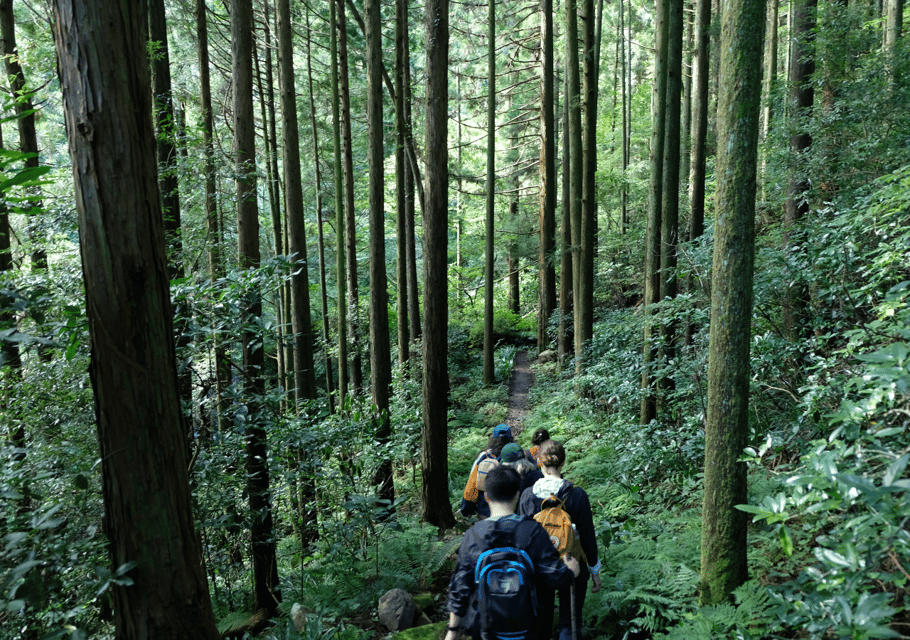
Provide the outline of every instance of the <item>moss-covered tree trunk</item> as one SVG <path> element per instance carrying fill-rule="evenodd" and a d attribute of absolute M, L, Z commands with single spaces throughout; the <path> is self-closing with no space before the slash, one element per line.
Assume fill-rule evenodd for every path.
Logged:
<path fill-rule="evenodd" d="M 201 547 L 194 525 L 185 451 L 186 424 L 180 409 L 169 284 L 157 176 L 149 65 L 146 49 L 146 14 L 141 3 L 60 1 L 54 3 L 55 21 L 54 35 L 73 172 L 92 355 L 90 369 L 102 466 L 105 530 L 113 572 L 129 563 L 137 563 L 126 574 L 134 583 L 112 585 L 117 640 L 218 638 L 203 565 Z"/>
<path fill-rule="evenodd" d="M 739 460 L 748 438 L 749 363 L 754 259 L 755 207 L 758 125 L 761 85 L 762 46 L 765 21 L 765 0 L 730 0 L 725 4 L 721 32 L 721 71 L 718 117 L 718 136 L 723 142 L 718 148 L 715 238 L 713 258 L 703 514 L 701 557 L 701 601 L 707 605 L 727 600 L 733 590 L 747 580 L 747 516 L 735 506 L 747 502 L 746 465 Z"/>

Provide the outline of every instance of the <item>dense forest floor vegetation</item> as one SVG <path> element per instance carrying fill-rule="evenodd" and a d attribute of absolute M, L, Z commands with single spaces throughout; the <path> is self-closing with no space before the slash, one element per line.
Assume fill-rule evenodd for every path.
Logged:
<path fill-rule="evenodd" d="M 664 320 L 690 325 L 689 338 L 663 372 L 673 383 L 660 418 L 645 427 L 637 423 L 642 317 L 639 309 L 602 306 L 581 376 L 572 363 L 535 365 L 536 379 L 520 443 L 540 426 L 565 443 L 569 458 L 565 474 L 590 494 L 601 547 L 604 589 L 586 599 L 587 638 L 896 638 L 910 636 L 910 480 L 907 475 L 910 448 L 910 167 L 879 181 L 848 211 L 822 211 L 807 232 L 802 266 L 788 265 L 773 234 L 766 236 L 758 258 L 752 355 L 751 444 L 742 457 L 749 468 L 749 557 L 751 580 L 737 590 L 735 603 L 698 608 L 707 316 L 704 279 L 662 312 Z M 374 617 L 379 596 L 392 587 L 430 595 L 440 607 L 464 522 L 444 534 L 419 522 L 420 381 L 398 374 L 392 410 L 395 437 L 385 451 L 376 446 L 368 411 L 355 403 L 340 414 L 314 411 L 310 419 L 277 419 L 269 432 L 283 609 L 298 601 L 310 612 L 303 637 L 356 639 L 386 635 Z M 102 638 L 111 636 L 109 586 L 129 579 L 129 566 L 107 570 L 97 456 L 84 344 L 64 357 L 34 358 L 3 411 L 8 425 L 28 425 L 27 447 L 5 446 L 0 482 L 3 529 L 0 625 L 3 637 Z M 242 468 L 242 433 L 234 426 L 190 443 L 195 506 L 214 605 L 223 631 L 243 624 L 250 616 L 249 548 Z M 507 382 L 516 347 L 533 327 L 509 313 L 497 320 L 503 340 L 496 352 L 498 384 L 482 385 L 472 322 L 453 322 L 450 337 L 450 489 L 454 510 L 475 453 L 483 447 L 490 427 L 506 418 Z M 811 296 L 812 329 L 798 342 L 785 340 L 774 319 L 786 268 L 796 273 Z M 369 484 L 373 471 L 384 454 L 396 460 L 396 516 L 387 519 Z M 292 498 L 310 478 L 316 485 L 311 497 L 319 514 L 318 541 L 302 547 Z M 707 273 L 709 235 L 686 249 L 692 269 Z M 261 634 L 265 638 L 298 638 L 288 617 Z M 317 466 L 301 466 L 294 451 L 319 452 Z"/>

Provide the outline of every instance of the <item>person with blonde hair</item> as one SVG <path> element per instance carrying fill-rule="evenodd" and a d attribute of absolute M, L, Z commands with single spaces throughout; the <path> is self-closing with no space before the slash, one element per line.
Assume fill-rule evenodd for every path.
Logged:
<path fill-rule="evenodd" d="M 578 640 L 572 629 L 581 628 L 581 616 L 589 577 L 593 581 L 592 592 L 598 592 L 603 584 L 599 574 L 601 568 L 590 502 L 586 492 L 562 477 L 562 472 L 566 459 L 565 449 L 559 441 L 548 440 L 541 444 L 538 453 L 538 463 L 544 476 L 523 492 L 519 504 L 518 514 L 532 516 L 540 512 L 544 502 L 549 507 L 555 503 L 560 505 L 569 516 L 583 552 L 583 558 L 578 558 L 581 565 L 581 572 L 576 578 L 573 587 L 560 587 L 559 592 L 559 640 Z M 556 591 L 543 587 L 538 593 L 541 610 L 552 614 Z M 548 640 L 553 618 L 542 621 L 540 640 Z"/>

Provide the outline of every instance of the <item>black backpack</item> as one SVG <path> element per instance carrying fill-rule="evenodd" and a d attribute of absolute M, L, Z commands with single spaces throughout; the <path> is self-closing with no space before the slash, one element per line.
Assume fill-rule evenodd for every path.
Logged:
<path fill-rule="evenodd" d="M 494 522 L 486 537 L 489 544 L 488 550 L 481 554 L 475 566 L 475 579 L 481 636 L 482 640 L 530 640 L 537 632 L 538 603 L 534 580 L 535 567 L 528 553 L 516 544 L 517 531 L 522 519 L 512 516 Z"/>

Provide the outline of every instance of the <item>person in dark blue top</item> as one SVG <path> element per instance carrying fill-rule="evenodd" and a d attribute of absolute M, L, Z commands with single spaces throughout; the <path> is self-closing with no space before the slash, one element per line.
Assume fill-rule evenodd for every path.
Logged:
<path fill-rule="evenodd" d="M 480 638 L 480 626 L 478 616 L 477 587 L 475 580 L 475 569 L 479 556 L 490 548 L 490 541 L 496 529 L 510 526 L 514 528 L 514 546 L 526 551 L 535 567 L 535 582 L 538 592 L 545 587 L 551 590 L 562 587 L 568 588 L 581 570 L 578 561 L 571 558 L 561 559 L 543 528 L 533 519 L 515 515 L 515 511 L 519 498 L 520 476 L 514 469 L 502 465 L 490 471 L 486 480 L 486 498 L 490 506 L 490 517 L 475 524 L 465 534 L 458 552 L 456 569 L 451 576 L 447 604 L 450 613 L 445 640 L 454 640 L 459 632 L 469 635 L 476 640 Z M 537 621 L 552 621 L 552 612 L 541 611 Z"/>
<path fill-rule="evenodd" d="M 585 491 L 561 477 L 566 458 L 565 449 L 559 441 L 549 440 L 541 444 L 537 459 L 544 476 L 522 493 L 517 513 L 527 516 L 532 516 L 540 511 L 542 503 L 552 495 L 564 502 L 564 509 L 570 517 L 584 552 L 586 562 L 582 563 L 581 572 L 575 579 L 575 603 L 574 612 L 576 628 L 581 629 L 581 614 L 586 594 L 588 577 L 593 581 L 592 592 L 598 592 L 602 584 L 600 576 L 601 563 L 598 557 L 597 541 L 589 499 Z M 567 586 L 559 589 L 559 640 L 572 640 L 571 589 Z M 538 592 L 542 611 L 552 611 L 555 595 L 554 590 L 544 588 Z M 552 619 L 541 621 L 546 630 L 541 639 L 548 640 Z"/>

